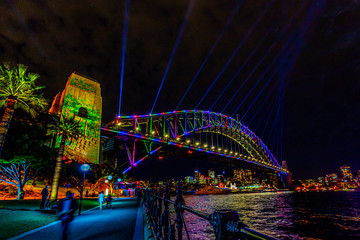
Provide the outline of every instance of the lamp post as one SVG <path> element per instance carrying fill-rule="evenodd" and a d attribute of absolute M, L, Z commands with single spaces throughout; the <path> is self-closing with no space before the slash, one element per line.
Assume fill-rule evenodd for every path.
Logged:
<path fill-rule="evenodd" d="M 83 164 L 81 165 L 81 169 L 83 172 L 83 181 L 81 189 L 80 198 L 79 214 L 78 212 L 79 216 L 81 213 L 82 204 L 83 194 L 84 187 L 85 181 L 85 176 L 86 172 L 90 169 L 90 165 L 88 164 Z"/>
<path fill-rule="evenodd" d="M 117 195 L 118 199 L 120 195 L 120 186 L 121 178 L 119 178 L 117 179 L 118 183 L 118 197 Z"/>
<path fill-rule="evenodd" d="M 112 175 L 108 175 L 107 178 L 108 179 L 104 181 L 107 183 L 108 182 L 110 183 L 108 184 L 110 188 L 112 187 L 111 183 L 112 185 L 111 179 L 112 181 Z M 107 187 L 105 195 L 107 196 L 108 194 L 108 189 Z"/>

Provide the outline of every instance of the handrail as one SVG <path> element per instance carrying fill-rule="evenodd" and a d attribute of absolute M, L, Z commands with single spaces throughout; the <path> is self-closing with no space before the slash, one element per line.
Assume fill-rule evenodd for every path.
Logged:
<path fill-rule="evenodd" d="M 190 212 L 198 216 L 207 220 L 211 220 L 211 215 L 204 213 L 185 205 L 182 205 L 179 207 Z M 172 204 L 176 204 L 176 202 L 169 199 L 164 199 L 163 197 L 152 194 L 149 194 L 154 197 L 170 203 Z"/>
<path fill-rule="evenodd" d="M 177 239 L 182 240 L 183 226 L 188 239 L 191 240 L 183 217 L 183 212 L 187 211 L 203 219 L 208 220 L 213 227 L 216 240 L 223 239 L 230 239 L 263 240 L 277 240 L 274 238 L 250 229 L 246 225 L 241 222 L 238 214 L 236 211 L 228 209 L 215 210 L 213 214 L 207 214 L 185 205 L 182 193 L 180 181 L 179 180 L 177 188 L 175 201 L 170 199 L 168 181 L 163 192 L 162 186 L 156 189 L 143 189 L 143 200 L 155 240 L 156 239 L 166 240 L 165 239 L 173 240 Z M 171 224 L 169 205 L 173 205 L 176 215 L 175 221 Z M 178 238 L 174 238 L 176 234 Z"/>

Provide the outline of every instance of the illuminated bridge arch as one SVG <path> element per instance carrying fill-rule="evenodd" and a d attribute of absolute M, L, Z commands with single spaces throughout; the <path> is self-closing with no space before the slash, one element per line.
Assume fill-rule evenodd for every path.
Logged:
<path fill-rule="evenodd" d="M 288 170 L 282 168 L 268 148 L 256 134 L 243 124 L 228 116 L 214 112 L 198 110 L 183 110 L 181 111 L 166 112 L 146 115 L 120 116 L 115 119 L 102 128 L 103 133 L 110 133 L 124 141 L 123 142 L 129 159 L 130 166 L 125 172 L 129 170 L 154 153 L 165 147 L 170 145 L 194 150 L 205 153 L 217 155 L 239 161 L 243 161 L 277 171 L 281 173 L 288 173 Z M 145 151 L 142 155 L 138 153 L 139 145 L 141 143 Z"/>

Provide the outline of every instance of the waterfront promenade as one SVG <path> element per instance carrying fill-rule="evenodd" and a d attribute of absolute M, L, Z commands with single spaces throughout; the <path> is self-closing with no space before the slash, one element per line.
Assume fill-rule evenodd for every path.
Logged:
<path fill-rule="evenodd" d="M 137 210 L 136 199 L 131 198 L 129 199 L 125 199 L 115 200 L 111 209 L 98 210 L 100 209 L 98 208 L 83 212 L 81 215 L 76 217 L 70 226 L 70 230 L 69 239 L 85 240 L 88 239 L 120 239 L 125 240 L 142 239 L 142 212 Z M 58 221 L 48 225 L 28 232 L 9 239 L 13 240 L 17 239 L 26 240 L 34 240 L 51 239 L 55 240 L 60 238 L 60 221 Z"/>

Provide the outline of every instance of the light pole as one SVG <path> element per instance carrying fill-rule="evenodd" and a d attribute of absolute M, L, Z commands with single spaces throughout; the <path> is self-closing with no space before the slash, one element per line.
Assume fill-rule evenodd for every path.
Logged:
<path fill-rule="evenodd" d="M 106 179 L 105 182 L 109 182 L 109 184 L 108 184 L 111 189 L 112 189 L 112 184 L 111 179 L 112 181 L 112 175 L 108 175 L 107 177 L 107 181 Z M 105 195 L 107 196 L 108 194 L 108 189 L 107 187 Z"/>
<path fill-rule="evenodd" d="M 85 181 L 85 176 L 86 172 L 90 169 L 90 165 L 88 164 L 83 164 L 81 165 L 81 169 L 83 172 L 83 181 L 81 189 L 80 198 L 79 214 L 78 212 L 79 216 L 81 213 L 82 204 L 83 194 L 84 187 Z"/>
<path fill-rule="evenodd" d="M 117 197 L 119 198 L 120 193 L 119 195 L 120 191 L 120 186 L 121 178 L 119 178 L 117 179 L 118 183 L 117 186 L 118 184 L 118 196 Z"/>

